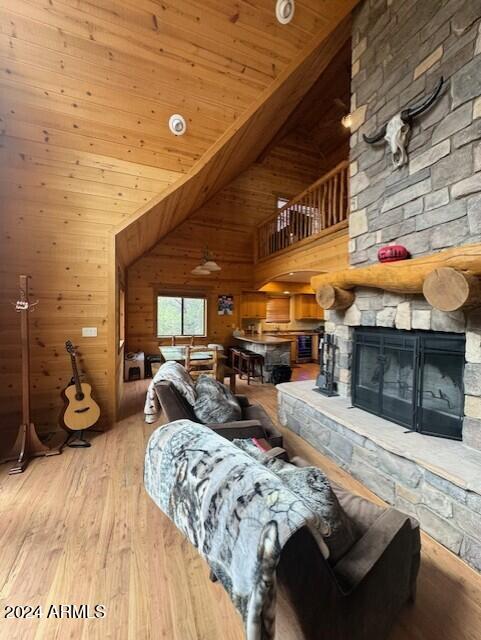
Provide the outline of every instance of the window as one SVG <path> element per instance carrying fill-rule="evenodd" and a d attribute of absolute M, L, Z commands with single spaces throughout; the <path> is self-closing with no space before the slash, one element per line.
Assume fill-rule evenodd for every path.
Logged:
<path fill-rule="evenodd" d="M 289 211 L 285 211 L 278 215 L 277 222 L 277 231 L 280 231 L 288 226 L 289 222 Z M 278 210 L 282 209 L 289 201 L 289 199 L 285 197 L 281 196 L 277 196 L 276 204 Z"/>
<path fill-rule="evenodd" d="M 207 303 L 206 298 L 202 297 L 164 296 L 160 294 L 157 298 L 157 337 L 184 336 L 206 336 L 206 313 Z"/>

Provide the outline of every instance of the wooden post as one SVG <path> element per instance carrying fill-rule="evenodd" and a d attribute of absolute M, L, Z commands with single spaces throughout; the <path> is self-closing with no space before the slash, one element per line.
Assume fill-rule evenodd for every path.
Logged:
<path fill-rule="evenodd" d="M 9 474 L 23 473 L 32 457 L 57 455 L 62 452 L 58 449 L 51 449 L 42 443 L 37 435 L 35 427 L 31 419 L 30 394 L 30 356 L 29 333 L 29 316 L 31 304 L 29 300 L 29 276 L 20 275 L 20 297 L 15 309 L 20 313 L 21 321 L 22 365 L 22 423 L 14 445 L 9 455 L 1 463 L 14 460 L 15 464 L 9 469 Z"/>
<path fill-rule="evenodd" d="M 327 227 L 326 210 L 326 195 L 327 191 L 326 186 L 324 183 L 321 187 L 322 191 L 321 199 L 322 205 L 322 221 L 321 230 L 323 230 Z"/>

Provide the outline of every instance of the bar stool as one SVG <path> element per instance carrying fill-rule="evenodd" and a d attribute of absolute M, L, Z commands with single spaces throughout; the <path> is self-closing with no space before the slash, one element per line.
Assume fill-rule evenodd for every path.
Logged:
<path fill-rule="evenodd" d="M 250 385 L 250 379 L 260 378 L 263 384 L 263 371 L 264 357 L 260 354 L 248 351 L 244 351 L 240 353 L 240 376 L 242 379 L 242 374 L 246 374 L 248 385 Z"/>
<path fill-rule="evenodd" d="M 230 347 L 230 354 L 231 366 L 234 372 L 240 374 L 242 373 L 241 368 L 241 363 L 240 358 L 242 349 L 237 347 Z"/>

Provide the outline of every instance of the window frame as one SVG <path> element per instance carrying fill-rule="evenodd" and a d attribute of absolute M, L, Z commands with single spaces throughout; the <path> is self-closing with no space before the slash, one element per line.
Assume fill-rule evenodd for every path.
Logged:
<path fill-rule="evenodd" d="M 161 340 L 175 337 L 184 338 L 206 338 L 208 334 L 207 330 L 208 308 L 208 297 L 206 294 L 194 292 L 157 291 L 154 296 L 155 331 L 155 338 Z M 158 301 L 159 297 L 170 298 L 182 298 L 181 311 L 181 334 L 159 334 Z M 202 299 L 204 302 L 204 319 L 203 324 L 204 334 L 184 334 L 184 299 Z"/>
<path fill-rule="evenodd" d="M 127 328 L 127 296 L 124 275 L 122 269 L 118 266 L 117 271 L 116 305 L 116 335 L 118 346 L 118 354 L 122 351 L 126 340 Z"/>
<path fill-rule="evenodd" d="M 288 204 L 292 198 L 292 197 L 287 196 L 284 194 L 275 194 L 276 202 L 276 210 L 278 211 Z M 279 206 L 280 201 L 284 202 L 283 206 Z"/>
<path fill-rule="evenodd" d="M 276 211 L 278 214 L 276 221 L 276 231 L 279 232 L 288 227 L 290 223 L 289 216 L 289 212 L 281 218 L 279 217 L 279 213 L 289 202 L 293 198 L 282 194 L 276 193 L 275 196 Z M 281 201 L 285 203 L 281 206 L 279 206 Z"/>

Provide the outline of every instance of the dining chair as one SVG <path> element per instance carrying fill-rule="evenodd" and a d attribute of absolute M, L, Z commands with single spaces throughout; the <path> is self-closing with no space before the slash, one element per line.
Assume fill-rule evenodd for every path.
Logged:
<path fill-rule="evenodd" d="M 185 367 L 192 377 L 196 378 L 202 375 L 209 375 L 217 379 L 219 363 L 219 350 L 216 348 L 211 348 L 204 346 L 194 346 L 186 345 L 185 350 Z M 206 353 L 206 358 L 200 359 L 193 358 L 194 353 Z"/>

